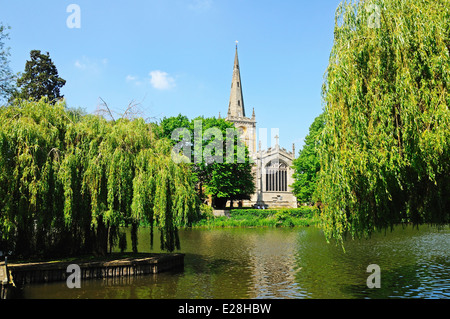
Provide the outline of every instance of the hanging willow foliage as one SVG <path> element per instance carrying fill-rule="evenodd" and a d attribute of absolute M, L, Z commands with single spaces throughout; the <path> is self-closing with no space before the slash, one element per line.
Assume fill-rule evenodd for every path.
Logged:
<path fill-rule="evenodd" d="M 63 140 L 66 126 L 70 121 L 65 112 L 63 105 L 52 106 L 42 101 L 37 103 L 29 103 L 25 102 L 18 105 L 6 108 L 0 108 L 0 238 L 4 251 L 17 250 L 26 255 L 34 252 L 41 253 L 45 251 L 50 242 L 54 242 L 60 235 L 60 229 L 64 225 L 62 205 L 60 199 L 62 195 L 62 187 L 57 178 Z"/>
<path fill-rule="evenodd" d="M 326 125 L 321 138 L 321 170 L 318 187 L 320 197 L 324 204 L 322 216 L 324 229 L 327 237 L 342 240 L 346 234 L 357 237 L 404 222 L 442 224 L 450 221 L 450 57 L 450 1 L 406 0 L 383 0 L 363 1 L 342 3 L 337 10 L 333 46 L 323 88 L 323 98 L 326 116 Z"/>
<path fill-rule="evenodd" d="M 161 229 L 161 248 L 170 251 L 180 247 L 176 229 L 190 222 L 198 210 L 198 203 L 191 171 L 187 165 L 174 163 L 171 159 L 171 145 L 169 141 L 156 138 L 150 127 L 143 119 L 110 121 L 96 116 L 71 116 L 62 102 L 52 105 L 43 100 L 37 102 L 18 101 L 14 106 L 0 108 L 0 238 L 1 250 L 12 250 L 23 256 L 36 255 L 72 254 L 84 252 L 106 253 L 108 244 L 112 244 L 119 235 L 118 226 L 137 225 L 142 222 Z"/>

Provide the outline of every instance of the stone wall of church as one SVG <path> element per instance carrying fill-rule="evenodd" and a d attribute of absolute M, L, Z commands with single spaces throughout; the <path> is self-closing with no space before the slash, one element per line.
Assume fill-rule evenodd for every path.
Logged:
<path fill-rule="evenodd" d="M 297 200 L 295 196 L 291 193 L 272 193 L 264 192 L 260 195 L 256 194 L 255 193 L 250 201 L 244 201 L 244 207 L 254 207 L 259 205 L 268 208 L 297 208 Z"/>
<path fill-rule="evenodd" d="M 254 171 L 256 191 L 251 200 L 244 203 L 245 206 L 263 205 L 269 207 L 275 208 L 280 207 L 293 208 L 297 208 L 297 200 L 293 193 L 290 185 L 294 184 L 292 164 L 294 155 L 278 147 L 259 153 L 254 167 Z"/>

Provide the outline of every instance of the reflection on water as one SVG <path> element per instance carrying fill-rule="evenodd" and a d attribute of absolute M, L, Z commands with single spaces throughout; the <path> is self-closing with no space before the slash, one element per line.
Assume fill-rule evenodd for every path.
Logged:
<path fill-rule="evenodd" d="M 176 298 L 180 299 L 215 298 L 385 298 L 450 298 L 450 263 L 448 249 L 450 245 L 450 227 L 439 230 L 423 226 L 418 230 L 410 227 L 376 235 L 369 239 L 346 242 L 345 251 L 339 246 L 327 244 L 321 231 L 313 227 L 303 228 L 263 228 L 196 230 L 184 230 L 180 232 L 182 252 L 186 254 L 184 270 L 134 278 L 96 280 L 84 281 L 81 289 L 68 289 L 64 283 L 57 283 L 25 286 L 22 290 L 22 298 L 91 298 L 100 299 L 109 298 L 156 299 Z M 381 269 L 381 289 L 368 289 L 366 282 L 369 275 L 366 271 L 369 264 L 378 264 Z M 148 229 L 140 229 L 138 251 L 150 252 L 150 238 Z M 154 248 L 158 248 L 160 243 L 154 242 Z"/>

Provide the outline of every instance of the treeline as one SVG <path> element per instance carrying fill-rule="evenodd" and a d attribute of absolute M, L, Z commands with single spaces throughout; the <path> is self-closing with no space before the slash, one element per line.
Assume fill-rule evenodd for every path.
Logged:
<path fill-rule="evenodd" d="M 120 235 L 119 226 L 130 226 L 135 234 L 141 222 L 159 229 L 161 233 L 161 248 L 171 252 L 180 245 L 176 229 L 189 223 L 196 217 L 199 203 L 195 187 L 195 177 L 187 163 L 176 164 L 171 158 L 172 144 L 168 139 L 157 137 L 154 124 L 145 123 L 144 119 L 108 121 L 101 117 L 92 115 L 82 115 L 65 107 L 63 102 L 49 103 L 44 99 L 37 102 L 16 100 L 11 106 L 0 108 L 0 250 L 6 252 L 12 251 L 24 257 L 33 256 L 64 256 L 87 253 L 106 254 L 115 244 Z M 133 251 L 137 246 L 137 236 L 133 236 Z"/>

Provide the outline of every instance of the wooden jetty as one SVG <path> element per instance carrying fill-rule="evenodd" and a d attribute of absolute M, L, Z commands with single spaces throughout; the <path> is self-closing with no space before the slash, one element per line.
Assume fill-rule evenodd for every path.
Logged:
<path fill-rule="evenodd" d="M 7 259 L 6 257 L 4 262 L 0 262 L 0 299 L 6 299 L 7 291 L 7 287 L 11 285 L 12 281 L 11 283 L 10 274 L 7 265 Z"/>
<path fill-rule="evenodd" d="M 81 280 L 85 280 L 99 278 L 112 278 L 129 277 L 150 274 L 155 274 L 170 270 L 181 269 L 184 265 L 184 254 L 176 253 L 171 254 L 140 254 L 129 257 L 115 259 L 86 261 L 78 260 L 59 262 L 16 263 L 0 264 L 0 275 L 2 275 L 2 286 L 13 285 L 20 286 L 24 284 L 43 283 L 59 281 L 64 281 L 73 273 L 68 271 L 68 267 L 75 264 L 80 267 L 80 272 Z"/>

